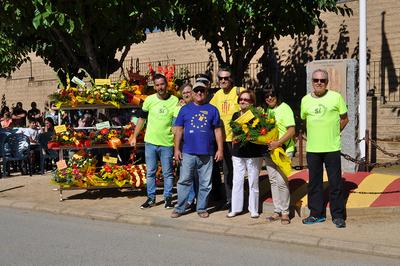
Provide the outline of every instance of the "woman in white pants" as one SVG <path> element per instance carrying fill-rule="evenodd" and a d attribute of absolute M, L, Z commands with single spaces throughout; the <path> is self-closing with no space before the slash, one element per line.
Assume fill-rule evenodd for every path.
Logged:
<path fill-rule="evenodd" d="M 249 192 L 248 208 L 251 218 L 259 218 L 259 213 L 258 209 L 259 205 L 259 175 L 262 164 L 262 158 L 265 146 L 250 143 L 242 144 L 233 142 L 232 150 L 233 172 L 233 186 L 232 191 L 231 210 L 227 215 L 228 219 L 234 217 L 243 211 L 244 193 L 244 179 L 246 170 L 248 174 Z M 246 89 L 239 94 L 238 101 L 241 110 L 233 114 L 232 121 L 235 120 L 247 111 L 249 107 L 255 104 L 255 96 L 253 92 Z"/>
<path fill-rule="evenodd" d="M 274 88 L 270 85 L 265 91 L 265 100 L 268 105 L 268 113 L 275 117 L 276 126 L 278 127 L 279 134 L 279 138 L 277 141 L 273 141 L 268 145 L 270 151 L 282 146 L 289 158 L 292 158 L 295 144 L 293 138 L 295 131 L 295 122 L 292 109 L 285 103 L 280 101 Z M 281 224 L 285 225 L 290 224 L 289 211 L 290 197 L 290 193 L 287 181 L 287 177 L 281 172 L 276 164 L 272 160 L 268 152 L 265 157 L 266 166 L 271 186 L 271 191 L 274 208 L 274 213 L 266 219 L 270 222 L 281 220 Z"/>

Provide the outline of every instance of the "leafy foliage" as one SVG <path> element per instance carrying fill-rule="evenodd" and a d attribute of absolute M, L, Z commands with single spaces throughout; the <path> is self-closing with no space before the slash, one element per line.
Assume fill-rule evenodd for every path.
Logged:
<path fill-rule="evenodd" d="M 25 62 L 30 58 L 27 57 L 28 53 L 28 49 L 24 47 L 19 47 L 14 39 L 8 37 L 2 32 L 0 32 L 0 77 L 6 77 L 10 75 L 14 71 L 17 69 Z"/>
<path fill-rule="evenodd" d="M 103 77 L 118 70 L 121 66 L 132 44 L 144 41 L 146 37 L 145 30 L 157 27 L 162 29 L 166 26 L 160 18 L 165 9 L 163 1 L 150 0 L 144 1 L 88 0 L 84 1 L 76 0 L 5 0 L 0 2 L 0 40 L 15 40 L 8 45 L 16 47 L 20 53 L 14 53 L 11 48 L 6 52 L 11 59 L 13 55 L 17 60 L 9 60 L 9 66 L 18 65 L 26 55 L 26 51 L 32 50 L 55 70 L 60 68 L 67 69 L 71 75 L 76 73 L 79 68 L 85 69 L 95 77 Z M 4 69 L 0 73 L 5 73 Z"/>
<path fill-rule="evenodd" d="M 299 34 L 312 34 L 317 26 L 322 23 L 320 16 L 323 11 L 344 15 L 352 15 L 351 9 L 337 5 L 335 0 L 300 0 L 296 1 L 288 0 L 275 1 L 265 0 L 177 0 L 172 10 L 172 25 L 179 35 L 185 36 L 186 32 L 198 40 L 201 39 L 210 45 L 210 49 L 215 55 L 220 64 L 232 68 L 236 84 L 240 85 L 243 81 L 244 73 L 253 57 L 260 48 L 270 40 L 284 36 Z"/>

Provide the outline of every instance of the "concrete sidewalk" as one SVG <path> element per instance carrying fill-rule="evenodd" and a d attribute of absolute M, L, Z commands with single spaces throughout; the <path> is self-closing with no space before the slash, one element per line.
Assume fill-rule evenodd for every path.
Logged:
<path fill-rule="evenodd" d="M 139 207 L 146 199 L 143 192 L 122 190 L 101 190 L 89 192 L 84 190 L 64 191 L 65 201 L 59 202 L 59 192 L 52 189 L 58 188 L 50 183 L 51 174 L 40 176 L 15 176 L 0 179 L 0 206 L 47 212 L 56 214 L 77 216 L 103 220 L 135 224 L 169 227 L 178 229 L 244 237 L 313 246 L 333 249 L 400 258 L 400 207 L 383 208 L 367 208 L 360 211 L 348 211 L 347 228 L 338 230 L 329 219 L 324 223 L 312 225 L 303 225 L 299 216 L 294 217 L 291 224 L 287 226 L 282 225 L 278 222 L 268 223 L 265 217 L 271 214 L 269 208 L 268 203 L 264 204 L 264 212 L 259 219 L 251 219 L 249 213 L 230 219 L 226 218 L 227 211 L 214 210 L 208 219 L 202 219 L 194 212 L 176 219 L 169 218 L 172 210 L 164 209 L 161 194 L 157 199 L 160 204 L 153 208 L 142 211 Z"/>

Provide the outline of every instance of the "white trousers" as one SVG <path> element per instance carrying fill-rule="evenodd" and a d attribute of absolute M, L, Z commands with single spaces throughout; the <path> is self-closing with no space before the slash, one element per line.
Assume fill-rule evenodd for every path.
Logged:
<path fill-rule="evenodd" d="M 290 197 L 290 193 L 288 185 L 286 181 L 287 179 L 282 172 L 278 170 L 278 166 L 274 163 L 268 153 L 265 158 L 267 172 L 268 174 L 271 187 L 271 191 L 274 208 L 274 212 L 284 214 L 289 214 Z M 291 154 L 287 155 L 291 158 Z"/>
<path fill-rule="evenodd" d="M 246 170 L 248 174 L 249 192 L 249 198 L 248 209 L 251 215 L 255 215 L 258 214 L 259 200 L 259 175 L 262 164 L 262 158 L 241 158 L 232 156 L 233 166 L 233 185 L 232 192 L 231 211 L 237 213 L 243 212 L 244 192 L 244 179 Z"/>

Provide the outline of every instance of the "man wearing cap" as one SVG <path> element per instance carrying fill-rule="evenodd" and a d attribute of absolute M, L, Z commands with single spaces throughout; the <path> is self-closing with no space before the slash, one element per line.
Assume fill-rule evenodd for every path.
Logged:
<path fill-rule="evenodd" d="M 221 175 L 220 171 L 222 162 L 218 162 L 214 162 L 212 176 L 211 180 L 212 184 L 212 189 L 210 193 L 210 198 L 214 199 L 215 200 L 219 200 L 223 198 L 224 191 L 224 187 L 222 186 Z M 198 73 L 200 74 L 196 74 L 195 79 L 196 77 L 196 82 L 201 82 L 205 84 L 208 90 L 209 89 L 211 88 L 211 79 L 209 75 L 204 73 Z M 208 93 L 207 100 L 207 102 L 210 102 L 212 95 L 211 93 Z"/>
<path fill-rule="evenodd" d="M 224 134 L 224 150 L 223 167 L 224 181 L 226 197 L 226 203 L 225 208 L 230 210 L 231 204 L 231 199 L 233 180 L 232 146 L 232 130 L 230 126 L 230 122 L 234 113 L 240 110 L 238 102 L 238 96 L 245 88 L 234 87 L 230 69 L 224 68 L 220 68 L 218 72 L 218 80 L 220 89 L 216 92 L 212 99 L 211 98 L 210 104 L 214 105 L 218 110 L 220 114 L 224 127 L 223 126 Z"/>
<path fill-rule="evenodd" d="M 198 191 L 196 210 L 201 219 L 209 217 L 207 210 L 208 197 L 211 190 L 211 179 L 213 164 L 214 160 L 219 162 L 223 157 L 223 140 L 220 119 L 218 109 L 206 102 L 207 96 L 207 88 L 205 84 L 201 82 L 196 82 L 193 87 L 192 99 L 193 101 L 182 107 L 175 122 L 174 153 L 174 159 L 181 164 L 180 173 L 180 177 L 177 184 L 178 200 L 174 210 L 171 215 L 173 219 L 181 216 L 185 212 L 187 199 L 195 176 L 200 179 L 198 181 L 199 186 Z M 215 142 L 218 146 L 215 150 Z M 197 171 L 197 175 L 192 174 Z"/>

